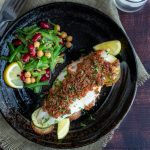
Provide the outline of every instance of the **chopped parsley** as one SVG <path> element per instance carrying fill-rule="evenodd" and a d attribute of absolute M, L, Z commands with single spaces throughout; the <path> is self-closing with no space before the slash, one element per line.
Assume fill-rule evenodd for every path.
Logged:
<path fill-rule="evenodd" d="M 95 118 L 91 115 L 89 116 L 90 120 L 95 120 Z"/>
<path fill-rule="evenodd" d="M 70 85 L 69 90 L 74 91 L 76 90 L 74 86 L 72 85 Z"/>
<path fill-rule="evenodd" d="M 87 125 L 83 123 L 80 123 L 81 128 L 82 127 L 86 127 Z"/>
<path fill-rule="evenodd" d="M 84 52 L 86 50 L 84 49 L 80 49 L 80 52 Z"/>
<path fill-rule="evenodd" d="M 84 74 L 84 72 L 85 71 L 81 70 L 81 74 Z"/>
<path fill-rule="evenodd" d="M 49 117 L 47 118 L 42 118 L 42 124 L 46 123 L 49 119 Z"/>
<path fill-rule="evenodd" d="M 65 101 L 69 101 L 69 97 L 67 95 Z"/>
<path fill-rule="evenodd" d="M 77 100 L 75 99 L 77 98 L 73 98 L 73 101 Z"/>
<path fill-rule="evenodd" d="M 95 70 L 98 74 L 99 69 L 98 66 L 95 66 Z"/>

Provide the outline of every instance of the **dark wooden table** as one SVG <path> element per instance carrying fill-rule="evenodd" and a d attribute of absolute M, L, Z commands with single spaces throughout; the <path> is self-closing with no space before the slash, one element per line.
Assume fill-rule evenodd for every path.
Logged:
<path fill-rule="evenodd" d="M 150 80 L 149 79 L 143 86 L 139 87 L 138 88 L 136 97 L 133 105 L 130 111 L 126 117 L 117 131 L 116 131 L 114 136 L 110 143 L 109 143 L 105 149 L 124 150 L 150 150 Z M 150 73 L 150 0 L 141 11 L 133 13 L 124 13 L 119 11 L 121 21 L 133 44 L 140 58 L 148 72 Z"/>

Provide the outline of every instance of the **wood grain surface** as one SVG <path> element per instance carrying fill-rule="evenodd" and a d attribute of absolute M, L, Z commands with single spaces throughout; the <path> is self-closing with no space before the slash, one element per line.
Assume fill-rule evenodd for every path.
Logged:
<path fill-rule="evenodd" d="M 133 105 L 130 111 L 122 123 L 119 129 L 116 131 L 114 136 L 110 143 L 109 143 L 105 149 L 116 150 L 150 150 L 150 80 L 143 85 L 144 86 L 138 87 L 138 88 L 136 97 Z M 124 13 L 119 11 L 121 21 L 133 44 L 140 58 L 148 72 L 150 73 L 150 1 L 148 1 L 148 2 L 143 9 L 137 12 L 133 13 Z"/>

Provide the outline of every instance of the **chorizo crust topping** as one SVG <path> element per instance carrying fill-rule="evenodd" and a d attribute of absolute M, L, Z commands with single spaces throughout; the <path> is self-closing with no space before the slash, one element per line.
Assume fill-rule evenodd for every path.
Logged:
<path fill-rule="evenodd" d="M 77 68 L 75 72 L 71 73 L 70 69 L 69 72 L 67 69 L 67 75 L 60 85 L 54 88 L 51 88 L 48 96 L 45 102 L 43 107 L 47 110 L 50 115 L 56 118 L 57 118 L 62 115 L 71 113 L 70 112 L 69 107 L 76 99 L 80 99 L 86 95 L 89 91 L 93 90 L 93 88 L 99 86 L 103 86 L 105 83 L 105 79 L 108 78 L 113 80 L 114 73 L 113 68 L 117 66 L 118 66 L 119 62 L 116 58 L 116 61 L 112 63 L 106 62 L 103 57 L 102 59 L 100 56 L 101 51 L 96 51 L 98 52 L 93 52 L 87 56 L 83 58 L 83 61 L 77 64 Z"/>

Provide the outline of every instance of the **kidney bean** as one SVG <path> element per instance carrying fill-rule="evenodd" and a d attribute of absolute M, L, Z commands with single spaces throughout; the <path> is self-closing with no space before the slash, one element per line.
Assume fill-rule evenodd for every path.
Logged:
<path fill-rule="evenodd" d="M 45 81 L 49 79 L 46 75 L 45 73 L 41 78 L 40 81 Z"/>
<path fill-rule="evenodd" d="M 33 42 L 35 42 L 39 40 L 40 38 L 41 40 L 41 33 L 37 33 L 33 36 L 32 41 Z"/>
<path fill-rule="evenodd" d="M 28 54 L 24 54 L 22 57 L 23 62 L 28 62 L 30 58 L 30 54 L 26 53 Z"/>
<path fill-rule="evenodd" d="M 18 39 L 14 39 L 12 42 L 15 47 L 16 45 L 16 47 L 22 44 L 22 41 Z"/>
<path fill-rule="evenodd" d="M 49 68 L 47 68 L 46 71 L 46 76 L 49 77 L 50 77 L 50 75 L 51 73 Z"/>
<path fill-rule="evenodd" d="M 24 81 L 25 81 L 26 77 L 25 79 L 25 75 L 23 71 L 22 70 L 20 77 L 21 80 Z"/>
<path fill-rule="evenodd" d="M 60 40 L 59 44 L 64 45 L 64 42 L 61 38 L 61 42 Z"/>
<path fill-rule="evenodd" d="M 40 27 L 43 29 L 49 29 L 50 27 L 50 26 L 47 22 L 41 21 L 40 23 Z"/>
<path fill-rule="evenodd" d="M 34 45 L 30 44 L 28 46 L 29 53 L 31 57 L 35 57 L 36 53 Z"/>

